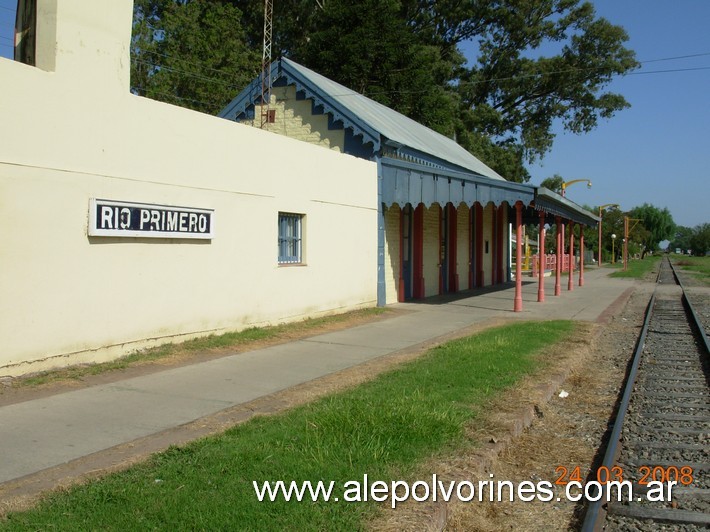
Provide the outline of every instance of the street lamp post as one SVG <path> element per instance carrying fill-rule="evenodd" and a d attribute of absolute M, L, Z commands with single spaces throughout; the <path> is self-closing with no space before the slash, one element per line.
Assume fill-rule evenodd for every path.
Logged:
<path fill-rule="evenodd" d="M 629 234 L 635 227 L 639 223 L 643 221 L 642 219 L 636 219 L 625 216 L 624 219 L 624 236 L 623 259 L 623 268 L 625 272 L 628 267 L 628 248 Z M 631 228 L 628 226 L 631 221 L 635 222 Z"/>
<path fill-rule="evenodd" d="M 604 209 L 608 207 L 619 207 L 619 204 L 608 203 L 599 207 L 599 218 L 600 218 L 598 226 L 598 267 L 600 267 L 602 263 L 602 214 Z"/>
<path fill-rule="evenodd" d="M 564 197 L 566 196 L 566 189 L 569 185 L 580 182 L 586 182 L 587 184 L 587 188 L 591 188 L 592 184 L 591 180 L 585 179 L 577 179 L 573 180 L 562 183 L 561 187 L 562 193 L 561 195 Z"/>
<path fill-rule="evenodd" d="M 592 184 L 591 180 L 585 179 L 576 179 L 561 183 L 561 193 L 562 197 L 566 197 L 566 189 L 569 185 L 574 184 L 580 182 L 587 182 L 587 188 L 591 188 Z M 565 228 L 563 223 L 561 230 L 561 235 L 563 246 L 565 242 Z M 572 271 L 568 264 L 568 271 Z M 574 257 L 570 257 L 569 260 L 572 261 Z"/>
<path fill-rule="evenodd" d="M 615 262 L 615 244 L 616 234 L 611 234 L 612 244 L 612 264 L 616 263 Z"/>

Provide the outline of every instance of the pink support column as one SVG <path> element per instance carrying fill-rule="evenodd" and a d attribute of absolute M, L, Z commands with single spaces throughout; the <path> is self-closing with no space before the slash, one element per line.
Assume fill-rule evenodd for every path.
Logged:
<path fill-rule="evenodd" d="M 523 310 L 522 295 L 522 206 L 523 206 L 522 202 L 516 202 L 515 206 L 516 210 L 516 218 L 515 222 L 516 232 L 516 279 L 514 305 L 514 312 L 520 312 Z"/>
<path fill-rule="evenodd" d="M 584 286 L 584 251 L 585 253 L 584 244 L 584 227 L 580 224 L 580 264 L 579 279 L 578 283 L 580 287 Z"/>
<path fill-rule="evenodd" d="M 561 277 L 562 249 L 564 244 L 562 238 L 561 228 L 562 226 L 561 219 L 559 216 L 555 218 L 556 228 L 556 255 L 555 282 L 554 295 L 558 297 L 561 293 Z"/>
<path fill-rule="evenodd" d="M 544 282 L 545 264 L 545 213 L 540 211 L 539 241 L 539 251 L 538 255 L 539 259 L 538 273 L 539 277 L 538 302 L 544 302 L 545 298 Z"/>
<path fill-rule="evenodd" d="M 574 286 L 573 278 L 574 268 L 574 226 L 573 222 L 569 222 L 569 266 L 568 287 L 568 291 L 572 291 Z"/>

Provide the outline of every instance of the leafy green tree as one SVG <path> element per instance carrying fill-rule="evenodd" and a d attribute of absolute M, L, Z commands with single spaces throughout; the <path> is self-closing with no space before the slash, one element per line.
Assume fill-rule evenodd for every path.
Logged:
<path fill-rule="evenodd" d="M 273 56 L 285 55 L 454 139 L 509 180 L 528 181 L 530 176 L 524 165 L 549 152 L 554 138 L 551 125 L 558 121 L 569 131 L 584 134 L 629 105 L 621 95 L 604 91 L 607 83 L 637 67 L 633 52 L 624 46 L 629 37 L 623 29 L 596 15 L 591 2 L 580 0 L 363 0 L 283 0 L 274 4 Z M 214 113 L 259 73 L 263 31 L 263 2 L 255 0 L 136 0 L 133 49 L 135 66 L 132 81 L 136 93 Z M 469 62 L 460 51 L 466 46 Z"/>
<path fill-rule="evenodd" d="M 134 7 L 134 23 L 132 47 L 132 89 L 133 93 L 215 115 L 221 109 L 260 72 L 261 54 L 247 46 L 246 35 L 241 26 L 241 12 L 229 2 L 201 0 L 176 1 L 172 0 L 136 0 Z"/>
<path fill-rule="evenodd" d="M 564 178 L 558 174 L 554 174 L 553 176 L 545 179 L 539 185 L 557 193 L 561 195 L 562 187 L 565 182 Z"/>
<path fill-rule="evenodd" d="M 704 256 L 710 249 L 710 223 L 705 223 L 695 227 L 690 241 L 690 245 L 689 249 L 692 249 L 693 254 L 697 256 Z"/>
<path fill-rule="evenodd" d="M 425 41 L 412 30 L 403 12 L 402 3 L 398 0 L 366 0 L 359 2 L 329 0 L 313 16 L 314 29 L 309 33 L 309 39 L 291 52 L 294 59 L 338 82 L 449 136 L 454 134 L 453 122 L 458 106 L 458 98 L 453 89 L 446 84 L 454 75 L 455 70 L 465 59 L 456 51 L 445 58 L 441 48 Z"/>
<path fill-rule="evenodd" d="M 684 251 L 691 248 L 691 240 L 694 233 L 694 229 L 688 227 L 680 226 L 676 226 L 675 233 L 669 245 L 669 250 L 674 251 L 679 248 Z"/>
<path fill-rule="evenodd" d="M 453 33 L 456 39 L 467 39 L 475 42 L 479 51 L 475 64 L 461 74 L 459 88 L 466 111 L 476 117 L 482 132 L 520 147 L 526 160 L 532 161 L 546 153 L 553 144 L 552 124 L 559 119 L 566 129 L 577 134 L 593 130 L 600 118 L 609 118 L 629 105 L 621 95 L 603 92 L 603 88 L 614 76 L 623 74 L 638 66 L 633 52 L 623 47 L 628 38 L 624 30 L 602 18 L 597 18 L 591 3 L 574 0 L 480 0 L 469 3 L 476 19 L 464 19 Z M 557 47 L 557 54 L 544 55 L 541 50 L 552 45 Z"/>
<path fill-rule="evenodd" d="M 316 29 L 291 52 L 308 66 L 383 103 L 447 135 L 454 133 L 457 141 L 507 178 L 516 181 L 530 180 L 523 163 L 539 158 L 551 148 L 553 140 L 552 123 L 558 119 L 571 132 L 582 133 L 592 130 L 600 118 L 608 118 L 629 105 L 621 95 L 603 92 L 603 87 L 615 76 L 637 67 L 633 52 L 623 47 L 628 37 L 623 29 L 595 16 L 593 5 L 577 0 L 479 0 L 463 3 L 454 0 L 432 1 L 369 1 L 355 5 L 345 0 L 329 0 L 313 20 Z M 465 43 L 474 43 L 478 52 L 471 66 L 464 66 L 458 48 Z M 558 51 L 546 57 L 541 54 L 542 47 L 556 44 Z"/>
<path fill-rule="evenodd" d="M 624 226 L 624 213 L 616 207 L 612 207 L 604 210 L 602 221 L 602 261 L 609 261 L 612 256 L 612 247 L 618 257 L 623 244 Z M 616 235 L 616 240 L 612 246 L 612 234 Z M 597 235 L 596 240 L 598 240 L 598 230 Z"/>
<path fill-rule="evenodd" d="M 629 218 L 640 219 L 641 226 L 638 231 L 637 240 L 644 244 L 643 256 L 646 252 L 657 250 L 660 242 L 666 239 L 672 238 L 676 227 L 671 214 L 667 208 L 660 209 L 650 204 L 645 203 L 641 206 L 633 209 L 629 212 Z"/>

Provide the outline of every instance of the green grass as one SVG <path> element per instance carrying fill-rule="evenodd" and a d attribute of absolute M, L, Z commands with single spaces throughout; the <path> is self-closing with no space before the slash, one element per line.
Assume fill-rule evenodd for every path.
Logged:
<path fill-rule="evenodd" d="M 697 273 L 696 277 L 705 284 L 710 286 L 710 257 L 707 256 L 703 257 L 683 257 L 678 260 L 673 259 L 674 266 L 679 267 L 682 269 Z"/>
<path fill-rule="evenodd" d="M 66 492 L 53 495 L 30 512 L 10 514 L 0 525 L 2 530 L 52 529 L 63 530 L 89 529 L 116 530 L 154 529 L 207 530 L 360 530 L 377 511 L 376 502 L 258 502 L 251 481 L 302 480 L 338 482 L 337 495 L 343 495 L 342 484 L 349 480 L 361 480 L 366 473 L 372 481 L 412 477 L 419 463 L 437 453 L 451 453 L 469 448 L 475 442 L 465 441 L 464 428 L 477 416 L 493 396 L 549 362 L 542 354 L 546 347 L 574 333 L 575 323 L 567 321 L 519 323 L 497 328 L 434 348 L 421 357 L 355 388 L 273 416 L 256 418 L 218 436 L 203 439 L 181 448 L 172 447 L 143 464 Z"/>
<path fill-rule="evenodd" d="M 661 255 L 648 255 L 643 259 L 628 259 L 628 270 L 623 272 L 623 262 L 618 262 L 610 266 L 618 270 L 610 275 L 611 277 L 626 278 L 642 279 L 652 271 L 661 258 Z"/>
<path fill-rule="evenodd" d="M 87 376 L 125 369 L 132 366 L 148 363 L 180 354 L 191 354 L 219 349 L 228 349 L 247 345 L 254 342 L 282 338 L 291 334 L 311 331 L 321 327 L 338 323 L 355 316 L 365 317 L 378 315 L 388 311 L 384 308 L 368 308 L 347 313 L 317 318 L 310 318 L 303 321 L 272 326 L 251 328 L 240 331 L 208 336 L 177 343 L 170 343 L 155 347 L 141 350 L 115 360 L 103 363 L 73 366 L 65 369 L 51 370 L 16 379 L 12 385 L 17 387 L 28 386 L 38 386 L 62 380 L 78 380 Z"/>

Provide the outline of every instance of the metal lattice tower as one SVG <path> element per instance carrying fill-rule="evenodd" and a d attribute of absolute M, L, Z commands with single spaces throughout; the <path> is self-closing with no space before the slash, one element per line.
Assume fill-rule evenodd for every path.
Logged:
<path fill-rule="evenodd" d="M 271 71 L 271 62 L 272 34 L 273 26 L 272 22 L 273 14 L 273 0 L 265 0 L 264 17 L 264 35 L 262 61 L 262 76 L 261 99 L 262 106 L 261 121 L 261 126 L 262 130 L 269 121 L 269 117 L 270 95 L 272 86 Z"/>

